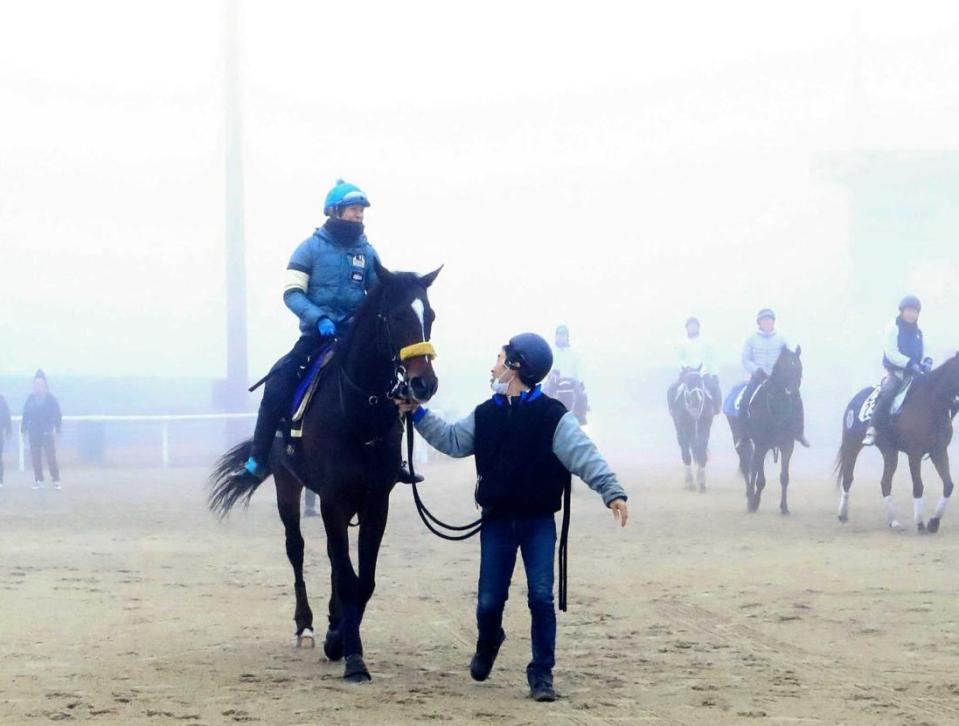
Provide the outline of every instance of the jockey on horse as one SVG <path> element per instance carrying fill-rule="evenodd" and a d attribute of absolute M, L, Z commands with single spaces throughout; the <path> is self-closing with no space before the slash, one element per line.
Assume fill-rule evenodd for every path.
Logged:
<path fill-rule="evenodd" d="M 364 210 L 371 205 L 364 192 L 355 185 L 339 180 L 326 196 L 324 209 L 327 221 L 296 248 L 288 264 L 283 299 L 287 307 L 298 317 L 301 336 L 291 351 L 275 364 L 267 377 L 254 432 L 250 457 L 244 465 L 232 473 L 230 477 L 262 482 L 270 475 L 269 454 L 278 428 L 283 418 L 288 417 L 302 369 L 349 329 L 353 315 L 376 280 L 375 262 L 379 256 L 364 234 Z M 402 467 L 397 480 L 410 483 L 413 477 Z"/>
<path fill-rule="evenodd" d="M 553 367 L 544 386 L 544 391 L 548 396 L 562 400 L 564 404 L 573 411 L 582 426 L 586 424 L 589 408 L 588 399 L 583 378 L 583 366 L 579 353 L 570 346 L 570 332 L 567 325 L 561 324 L 555 329 L 555 348 L 553 352 Z M 559 394 L 564 383 L 574 391 L 570 401 Z"/>
<path fill-rule="evenodd" d="M 680 384 L 686 371 L 691 370 L 698 370 L 702 376 L 704 384 L 712 401 L 714 414 L 719 415 L 722 409 L 722 398 L 714 352 L 711 344 L 700 337 L 700 321 L 695 317 L 691 317 L 685 322 L 686 337 L 676 348 L 680 366 Z M 669 389 L 674 392 L 678 383 Z"/>
<path fill-rule="evenodd" d="M 784 336 L 775 330 L 776 316 L 772 309 L 764 308 L 758 312 L 756 320 L 759 329 L 745 341 L 742 354 L 742 363 L 751 377 L 742 398 L 741 416 L 748 417 L 750 401 L 758 386 L 770 376 L 783 350 L 789 347 Z M 798 402 L 799 410 L 797 428 L 795 435 L 796 440 L 805 447 L 810 446 L 804 435 L 804 414 L 801 398 Z"/>
<path fill-rule="evenodd" d="M 922 332 L 918 326 L 918 320 L 921 310 L 921 302 L 916 296 L 908 295 L 900 301 L 898 317 L 885 330 L 883 365 L 888 372 L 881 382 L 880 393 L 876 401 L 871 423 L 862 442 L 864 446 L 870 446 L 875 444 L 877 429 L 887 426 L 894 400 L 908 378 L 923 376 L 931 370 L 933 363 L 932 358 L 925 355 L 927 349 Z"/>

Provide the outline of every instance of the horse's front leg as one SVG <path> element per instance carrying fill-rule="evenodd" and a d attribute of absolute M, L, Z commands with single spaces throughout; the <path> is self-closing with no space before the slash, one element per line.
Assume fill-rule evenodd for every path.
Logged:
<path fill-rule="evenodd" d="M 686 489 L 690 490 L 694 488 L 694 483 L 692 469 L 692 460 L 690 436 L 687 425 L 678 417 L 674 417 L 674 424 L 677 440 L 680 450 L 681 456 L 684 466 L 684 484 Z"/>
<path fill-rule="evenodd" d="M 937 504 L 934 514 L 930 519 L 927 526 L 929 532 L 934 533 L 938 531 L 948 500 L 952 493 L 953 489 L 953 483 L 950 472 L 948 453 L 946 447 L 943 447 L 931 453 L 930 457 L 943 483 L 943 492 Z"/>
<path fill-rule="evenodd" d="M 923 497 L 924 489 L 921 477 L 922 452 L 918 454 L 910 453 L 908 455 L 909 467 L 913 485 L 913 493 L 914 519 L 918 532 L 923 533 L 927 530 L 924 520 L 924 508 Z"/>
<path fill-rule="evenodd" d="M 764 468 L 765 460 L 768 448 L 757 445 L 755 446 L 750 467 L 750 478 L 752 485 L 752 494 L 747 488 L 748 508 L 749 512 L 756 512 L 760 506 L 761 495 L 766 483 Z"/>
<path fill-rule="evenodd" d="M 313 628 L 313 614 L 309 605 L 303 574 L 304 544 L 300 526 L 300 498 L 303 487 L 284 469 L 278 466 L 274 474 L 278 511 L 285 530 L 286 553 L 294 571 L 294 585 L 296 604 L 294 617 L 296 625 L 296 639 L 297 647 L 315 647 L 315 638 Z"/>
<path fill-rule="evenodd" d="M 361 627 L 366 607 L 374 592 L 378 555 L 386 525 L 388 514 L 389 503 L 388 492 L 381 495 L 370 495 L 369 499 L 374 499 L 365 510 L 359 534 L 358 549 L 358 619 Z"/>
<path fill-rule="evenodd" d="M 371 679 L 362 658 L 362 644 L 359 637 L 358 579 L 351 560 L 349 551 L 348 526 L 352 513 L 341 507 L 334 506 L 326 499 L 321 499 L 321 513 L 324 523 L 327 539 L 327 548 L 332 570 L 332 577 L 337 597 L 342 606 L 342 618 L 339 625 L 339 635 L 342 645 L 342 652 L 346 659 L 344 678 L 353 682 L 363 682 Z M 327 638 L 330 639 L 332 633 L 328 632 Z"/>
<path fill-rule="evenodd" d="M 781 491 L 781 497 L 780 510 L 783 515 L 789 515 L 789 511 L 787 499 L 787 493 L 790 475 L 789 470 L 790 460 L 794 450 L 794 442 L 790 440 L 781 447 L 781 471 L 780 475 Z"/>
<path fill-rule="evenodd" d="M 712 420 L 712 416 L 708 413 L 704 413 L 697 425 L 697 430 L 696 443 L 694 451 L 697 464 L 696 482 L 700 492 L 706 492 L 706 467 L 708 459 L 708 446 Z"/>

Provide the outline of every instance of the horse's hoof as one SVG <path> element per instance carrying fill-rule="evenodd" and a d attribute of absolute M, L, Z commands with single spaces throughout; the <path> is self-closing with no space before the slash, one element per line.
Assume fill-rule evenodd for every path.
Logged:
<path fill-rule="evenodd" d="M 848 515 L 844 514 L 840 514 L 839 516 L 838 514 L 838 521 L 841 523 L 847 523 L 848 521 Z"/>
<path fill-rule="evenodd" d="M 347 682 L 355 683 L 362 683 L 372 681 L 371 676 L 362 657 L 357 654 L 347 656 L 345 663 L 344 678 Z"/>
<path fill-rule="evenodd" d="M 901 523 L 897 520 L 892 520 L 888 525 L 890 529 L 899 531 L 903 528 Z"/>
<path fill-rule="evenodd" d="M 343 645 L 342 638 L 338 630 L 328 630 L 325 637 L 323 647 L 326 657 L 331 661 L 336 662 L 343 658 Z"/>
<path fill-rule="evenodd" d="M 936 517 L 932 517 L 927 524 L 927 529 L 928 533 L 933 534 L 937 533 L 939 531 L 940 523 L 940 519 Z"/>
<path fill-rule="evenodd" d="M 786 507 L 781 507 L 781 513 L 783 516 L 787 516 L 791 514 L 790 510 Z"/>
<path fill-rule="evenodd" d="M 310 628 L 305 628 L 302 632 L 296 635 L 296 648 L 315 648 L 315 638 L 314 631 Z"/>
<path fill-rule="evenodd" d="M 927 528 L 925 523 L 921 521 L 917 523 L 917 532 L 920 534 L 926 534 L 927 532 Z"/>
<path fill-rule="evenodd" d="M 700 485 L 699 490 L 700 493 L 705 493 L 707 490 L 706 486 L 704 485 Z"/>

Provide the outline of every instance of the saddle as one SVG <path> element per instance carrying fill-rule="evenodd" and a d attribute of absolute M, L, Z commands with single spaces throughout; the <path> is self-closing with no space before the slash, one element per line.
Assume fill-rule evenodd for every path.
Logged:
<path fill-rule="evenodd" d="M 738 417 L 744 408 L 751 404 L 760 390 L 766 385 L 765 379 L 755 388 L 748 402 L 744 401 L 746 390 L 748 386 L 748 382 L 739 383 L 732 387 L 726 397 L 723 404 L 723 413 L 728 416 L 733 417 Z"/>
<path fill-rule="evenodd" d="M 313 356 L 303 370 L 302 377 L 294 394 L 289 419 L 289 439 L 298 439 L 302 437 L 302 431 L 303 421 L 314 394 L 322 378 L 321 374 L 332 359 L 334 354 L 334 345 L 330 344 Z"/>
<path fill-rule="evenodd" d="M 881 387 L 876 385 L 862 403 L 858 412 L 858 420 L 862 423 L 867 423 L 871 421 L 875 411 L 875 407 L 880 393 Z M 914 379 L 909 376 L 902 386 L 891 404 L 890 415 L 894 417 L 899 414 L 910 390 Z"/>

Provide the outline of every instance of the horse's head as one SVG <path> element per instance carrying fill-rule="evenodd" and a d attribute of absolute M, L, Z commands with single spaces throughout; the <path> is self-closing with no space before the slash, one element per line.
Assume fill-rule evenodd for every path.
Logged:
<path fill-rule="evenodd" d="M 800 387 L 802 378 L 801 346 L 797 346 L 794 352 L 784 346 L 771 375 L 771 380 L 781 386 L 790 395 L 798 391 Z"/>
<path fill-rule="evenodd" d="M 376 260 L 375 265 L 379 281 L 377 294 L 380 298 L 376 317 L 381 327 L 381 332 L 396 370 L 396 382 L 395 395 L 420 401 L 428 401 L 438 390 L 438 379 L 431 364 L 436 353 L 430 341 L 435 314 L 429 302 L 428 289 L 435 280 L 442 268 L 422 276 L 411 273 L 389 271 Z"/>
<path fill-rule="evenodd" d="M 705 409 L 707 397 L 702 372 L 702 365 L 695 368 L 684 368 L 681 377 L 683 385 L 683 397 L 684 405 L 689 415 L 696 419 L 700 417 Z"/>

